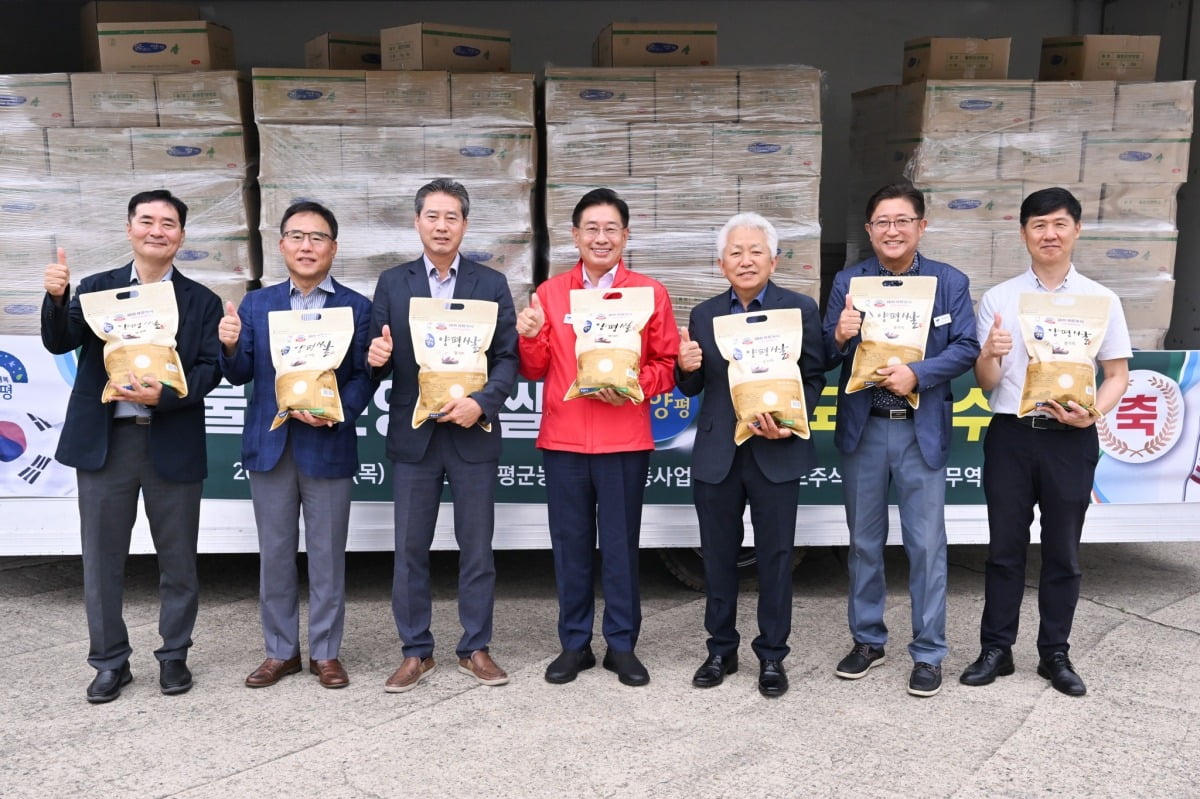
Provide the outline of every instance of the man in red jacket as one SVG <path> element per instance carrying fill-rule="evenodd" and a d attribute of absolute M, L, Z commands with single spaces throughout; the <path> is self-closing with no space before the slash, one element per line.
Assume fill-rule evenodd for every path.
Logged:
<path fill-rule="evenodd" d="M 528 379 L 546 381 L 538 446 L 543 452 L 548 500 L 548 514 L 560 610 L 558 629 L 563 652 L 547 668 L 545 678 L 550 683 L 567 683 L 597 662 L 590 646 L 594 619 L 593 554 L 598 536 L 602 561 L 601 578 L 605 602 L 603 632 L 608 648 L 602 664 L 628 686 L 647 685 L 650 675 L 634 653 L 641 622 L 638 570 L 640 520 L 650 452 L 655 448 L 650 423 L 650 398 L 674 388 L 673 368 L 680 342 L 668 294 L 660 283 L 628 270 L 621 259 L 628 236 L 628 205 L 609 188 L 586 193 L 574 209 L 572 235 L 581 257 L 572 270 L 543 282 L 517 320 L 521 374 Z M 563 399 L 577 375 L 576 336 L 570 320 L 572 289 L 616 290 L 626 287 L 653 287 L 654 312 L 643 330 L 639 382 L 646 399 L 636 404 L 611 387 L 569 401 Z"/>

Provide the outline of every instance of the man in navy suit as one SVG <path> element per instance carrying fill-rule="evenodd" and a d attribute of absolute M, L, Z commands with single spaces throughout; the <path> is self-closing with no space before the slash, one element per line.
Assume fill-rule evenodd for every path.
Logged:
<path fill-rule="evenodd" d="M 737 672 L 739 636 L 735 626 L 738 594 L 737 556 L 744 537 L 743 510 L 750 503 L 760 589 L 758 607 L 759 634 L 751 645 L 760 662 L 759 691 L 766 697 L 781 697 L 789 687 L 782 661 L 789 652 L 792 605 L 792 567 L 800 480 L 816 463 L 814 443 L 777 424 L 772 414 L 760 413 L 751 438 L 738 446 L 734 441 L 736 418 L 729 387 L 727 360 L 718 352 L 713 323 L 717 317 L 788 308 L 800 308 L 803 324 L 801 350 L 793 354 L 799 366 L 807 409 L 811 415 L 825 384 L 821 321 L 814 299 L 782 288 L 769 280 L 777 265 L 778 235 L 773 225 L 758 214 L 744 213 L 732 217 L 718 234 L 719 266 L 732 287 L 695 307 L 682 337 L 676 372 L 677 387 L 689 397 L 705 391 L 697 424 L 691 471 L 701 540 L 707 597 L 705 617 L 708 657 L 693 676 L 693 686 L 705 688 L 722 684 L 725 675 Z"/>
<path fill-rule="evenodd" d="M 112 702 L 133 678 L 128 661 L 132 651 L 122 613 L 125 563 L 141 494 L 154 543 L 160 575 L 160 633 L 164 644 L 154 652 L 160 666 L 160 688 L 165 695 L 185 693 L 193 684 L 186 660 L 198 607 L 196 561 L 201 491 L 207 468 L 203 398 L 220 382 L 218 330 L 222 303 L 212 291 L 182 275 L 172 262 L 184 239 L 187 205 L 166 190 L 153 190 L 134 195 L 128 203 L 127 232 L 134 255 L 130 264 L 84 278 L 72 298 L 66 252 L 59 247 L 57 262 L 46 267 L 40 329 L 44 346 L 55 355 L 79 349 L 78 369 L 55 459 L 77 470 L 85 603 L 90 637 L 89 663 L 98 673 L 86 691 L 90 703 Z M 104 362 L 104 342 L 87 326 L 79 298 L 82 294 L 170 280 L 178 311 L 176 345 L 188 390 L 185 398 L 150 375 L 132 374 L 115 387 L 116 399 L 105 404 L 100 398 L 109 381 Z"/>
<path fill-rule="evenodd" d="M 505 684 L 509 677 L 489 654 L 496 577 L 492 551 L 495 485 L 501 448 L 500 412 L 516 380 L 518 364 L 514 306 L 505 276 L 460 255 L 459 249 L 468 224 L 469 197 L 463 185 L 441 177 L 417 190 L 415 226 L 423 245 L 423 257 L 383 272 L 375 291 L 368 362 L 377 378 L 392 376 L 386 449 L 392 465 L 395 530 L 393 613 L 402 645 L 403 661 L 384 686 L 391 694 L 409 691 L 435 669 L 429 558 L 444 481 L 449 482 L 454 504 L 454 530 L 459 549 L 459 617 L 464 631 L 456 647 L 458 670 L 489 686 Z M 418 398 L 418 367 L 411 344 L 409 310 L 411 297 L 485 300 L 498 304 L 495 332 L 487 352 L 488 380 L 482 389 L 446 403 L 437 418 L 413 427 L 411 418 Z"/>
<path fill-rule="evenodd" d="M 907 182 L 883 186 L 868 201 L 865 220 L 875 256 L 838 273 L 828 299 L 823 331 L 828 367 L 842 365 L 837 405 L 835 444 L 842 454 L 844 500 L 850 536 L 848 621 L 853 641 L 852 651 L 838 663 L 835 673 L 843 679 L 859 679 L 884 661 L 887 629 L 883 619 L 885 602 L 884 551 L 888 536 L 888 487 L 894 486 L 898 499 L 902 539 L 909 560 L 912 639 L 908 650 L 914 662 L 907 692 L 925 698 L 941 690 L 941 663 L 948 651 L 945 637 L 946 593 L 945 468 L 950 448 L 953 400 L 950 381 L 972 367 L 979 352 L 967 276 L 952 267 L 919 255 L 918 244 L 926 226 L 924 194 Z M 930 276 L 938 279 L 923 360 L 882 367 L 875 387 L 853 393 L 845 392 L 860 337 L 862 314 L 853 307 L 849 281 L 856 276 Z M 920 397 L 917 409 L 911 409 L 903 397 L 915 391 Z"/>
<path fill-rule="evenodd" d="M 265 687 L 301 670 L 297 558 L 300 513 L 303 509 L 309 585 L 309 669 L 325 688 L 342 688 L 350 683 L 339 657 L 345 614 L 345 556 L 353 481 L 358 468 L 356 420 L 370 401 L 373 387 L 366 361 L 371 301 L 335 281 L 329 274 L 337 248 L 338 222 L 331 211 L 316 202 L 301 202 L 288 207 L 281 220 L 279 248 L 289 273 L 288 280 L 247 294 L 237 311 L 229 302 L 219 327 L 222 371 L 234 386 L 254 381 L 242 437 L 242 464 L 249 476 L 260 551 L 260 608 L 267 659 L 244 680 L 249 688 Z M 270 429 L 278 411 L 268 314 L 273 311 L 313 311 L 343 307 L 353 309 L 354 334 L 351 346 L 335 372 L 344 418 L 340 423 L 312 416 L 309 411 L 292 411 L 282 427 Z"/>

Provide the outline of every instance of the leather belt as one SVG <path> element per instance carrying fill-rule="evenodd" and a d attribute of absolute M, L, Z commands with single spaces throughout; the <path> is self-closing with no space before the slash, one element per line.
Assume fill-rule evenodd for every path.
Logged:
<path fill-rule="evenodd" d="M 120 417 L 114 418 L 114 424 L 126 424 L 140 426 L 149 426 L 151 423 L 151 416 L 134 415 L 136 416 Z"/>
<path fill-rule="evenodd" d="M 914 411 L 910 408 L 884 408 L 870 407 L 870 416 L 892 420 L 905 420 L 914 418 Z"/>
<path fill-rule="evenodd" d="M 1052 418 L 1041 416 L 1015 416 L 1011 417 L 1018 423 L 1024 426 L 1039 430 L 1045 430 L 1062 431 L 1076 429 L 1072 426 L 1061 422 Z"/>

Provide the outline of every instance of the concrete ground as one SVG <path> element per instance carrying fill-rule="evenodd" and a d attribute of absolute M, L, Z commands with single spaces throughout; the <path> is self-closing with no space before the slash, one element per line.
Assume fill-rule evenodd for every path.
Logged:
<path fill-rule="evenodd" d="M 1027 591 L 1015 674 L 982 689 L 960 686 L 957 674 L 976 656 L 985 548 L 959 545 L 950 549 L 949 654 L 942 693 L 924 700 L 906 695 L 908 608 L 903 551 L 889 549 L 889 624 L 893 632 L 887 663 L 856 682 L 836 679 L 833 665 L 846 653 L 844 550 L 811 550 L 796 572 L 789 694 L 767 701 L 756 692 L 756 663 L 750 650 L 756 594 L 743 595 L 742 670 L 714 690 L 692 689 L 689 678 L 704 657 L 703 596 L 679 586 L 649 551 L 643 558 L 644 625 L 638 651 L 652 674 L 648 688 L 627 688 L 600 667 L 563 686 L 546 684 L 541 675 L 558 650 L 552 561 L 546 552 L 498 552 L 499 585 L 492 652 L 513 678 L 506 687 L 486 688 L 456 671 L 455 554 L 436 553 L 434 628 L 439 669 L 410 694 L 386 694 L 382 684 L 401 660 L 390 608 L 391 553 L 354 553 L 349 557 L 347 630 L 341 655 L 353 681 L 346 690 L 324 690 L 305 672 L 266 689 L 248 690 L 241 681 L 261 660 L 256 556 L 202 556 L 202 604 L 190 660 L 196 687 L 184 696 L 163 697 L 157 686 L 155 566 L 150 556 L 130 559 L 125 612 L 132 636 L 134 681 L 117 701 L 93 707 L 83 700 L 89 680 L 79 558 L 0 558 L 0 642 L 12 657 L 0 693 L 0 797 L 272 797 L 276 796 L 715 797 L 1177 797 L 1197 795 L 1200 773 L 1200 544 L 1085 544 L 1083 593 L 1076 618 L 1071 655 L 1090 692 L 1083 699 L 1060 695 L 1035 673 L 1036 597 Z M 1028 584 L 1036 583 L 1036 547 Z"/>

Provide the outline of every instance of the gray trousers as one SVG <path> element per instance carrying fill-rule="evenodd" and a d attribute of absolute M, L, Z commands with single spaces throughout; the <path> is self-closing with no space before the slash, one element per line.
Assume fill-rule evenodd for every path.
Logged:
<path fill-rule="evenodd" d="M 125 566 L 141 493 L 158 561 L 160 605 L 159 631 L 164 644 L 154 652 L 157 660 L 186 659 L 198 608 L 198 583 L 196 560 L 200 502 L 203 481 L 173 482 L 161 478 L 155 470 L 149 445 L 150 427 L 118 422 L 112 428 L 106 465 L 97 471 L 77 469 L 85 604 L 90 639 L 89 664 L 98 670 L 118 669 L 128 660 L 132 650 L 122 612 Z"/>
<path fill-rule="evenodd" d="M 323 478 L 306 476 L 298 470 L 289 442 L 272 471 L 248 471 L 260 550 L 260 608 L 266 655 L 271 658 L 288 659 L 300 654 L 299 633 L 299 594 L 297 560 L 300 514 L 303 509 L 309 588 L 309 657 L 318 660 L 338 658 L 343 633 L 345 610 L 345 558 L 353 478 Z"/>

